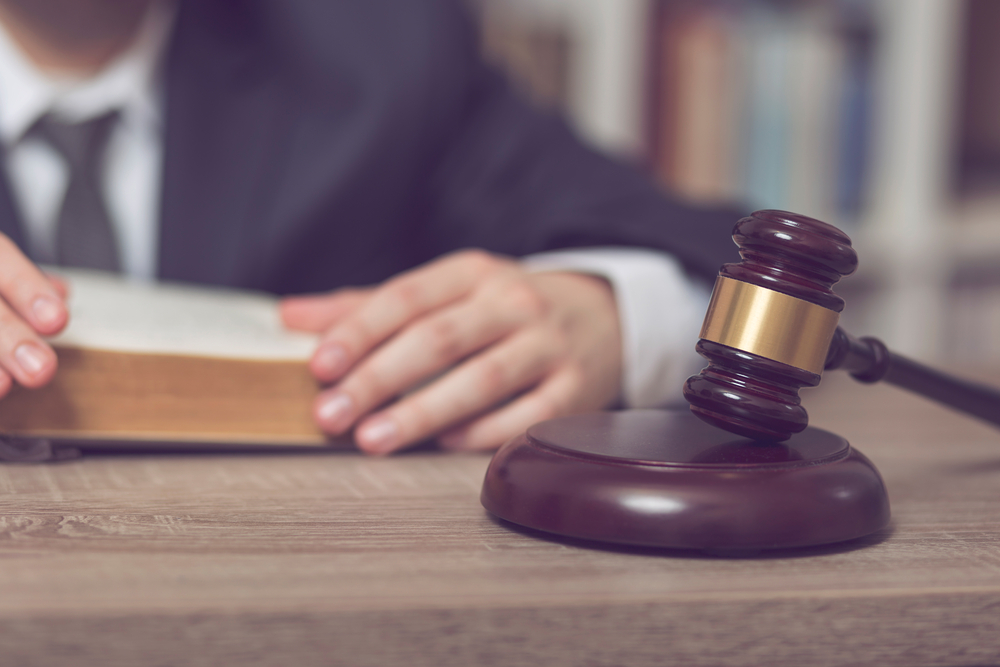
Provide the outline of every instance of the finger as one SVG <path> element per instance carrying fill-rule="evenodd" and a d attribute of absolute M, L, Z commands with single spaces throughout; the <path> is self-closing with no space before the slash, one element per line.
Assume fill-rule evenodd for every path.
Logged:
<path fill-rule="evenodd" d="M 536 316 L 542 307 L 540 299 L 526 284 L 495 284 L 480 291 L 471 299 L 434 313 L 401 332 L 363 361 L 335 388 L 325 392 L 320 399 L 317 413 L 322 416 L 321 425 L 327 432 L 338 434 L 347 430 L 357 419 L 391 399 L 449 368 L 462 359 L 498 341 Z"/>
<path fill-rule="evenodd" d="M 540 327 L 523 331 L 466 362 L 427 387 L 401 400 L 387 409 L 364 420 L 355 431 L 355 440 L 360 448 L 371 453 L 387 453 L 427 438 L 454 424 L 469 419 L 537 382 L 544 376 L 561 352 L 554 338 Z"/>
<path fill-rule="evenodd" d="M 38 337 L 36 333 L 6 304 L 0 303 L 0 366 L 19 383 L 28 387 L 40 387 L 50 380 L 56 369 L 57 361 L 54 351 Z"/>
<path fill-rule="evenodd" d="M 485 277 L 509 263 L 482 252 L 469 251 L 448 256 L 395 278 L 376 289 L 369 300 L 343 321 L 332 327 L 318 347 L 310 366 L 315 376 L 324 383 L 336 380 L 358 361 L 409 323 L 431 311 L 453 302 L 467 294 Z"/>
<path fill-rule="evenodd" d="M 53 274 L 45 273 L 44 275 L 49 281 L 56 292 L 62 299 L 64 301 L 69 297 L 69 287 L 66 281 L 62 278 Z"/>
<path fill-rule="evenodd" d="M 493 412 L 471 420 L 439 436 L 438 441 L 443 448 L 458 451 L 478 451 L 495 449 L 510 439 L 524 433 L 532 424 L 572 413 L 573 399 L 579 390 L 579 379 L 575 373 L 564 371 L 555 374 L 531 391 Z"/>
<path fill-rule="evenodd" d="M 7 395 L 13 386 L 13 381 L 10 375 L 6 371 L 0 370 L 0 399 Z"/>
<path fill-rule="evenodd" d="M 362 304 L 369 295 L 370 290 L 346 289 L 325 294 L 315 295 L 301 295 L 282 299 L 279 305 L 279 310 L 284 326 L 289 329 L 315 333 L 322 333 Z"/>
<path fill-rule="evenodd" d="M 63 300 L 58 291 L 46 277 L 6 236 L 0 235 L 0 294 L 16 313 L 36 331 L 43 335 L 53 335 L 64 327 L 68 319 L 68 313 Z"/>

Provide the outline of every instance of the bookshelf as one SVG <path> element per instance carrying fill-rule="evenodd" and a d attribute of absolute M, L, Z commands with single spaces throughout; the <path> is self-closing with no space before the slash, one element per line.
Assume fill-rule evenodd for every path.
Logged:
<path fill-rule="evenodd" d="M 1000 44 L 992 37 L 1000 26 L 1000 4 L 993 0 L 480 0 L 487 23 L 501 16 L 511 24 L 542 25 L 565 36 L 566 92 L 559 101 L 582 133 L 597 145 L 630 158 L 644 160 L 674 194 L 699 202 L 744 201 L 750 206 L 787 208 L 825 219 L 846 229 L 855 241 L 863 267 L 842 288 L 850 304 L 844 321 L 856 332 L 880 336 L 897 350 L 934 363 L 1000 364 L 1000 84 L 991 84 L 1000 65 Z M 852 102 L 857 118 L 848 117 Z"/>
<path fill-rule="evenodd" d="M 646 24 L 651 0 L 477 0 L 476 4 L 483 15 L 488 52 L 510 70 L 513 76 L 546 102 L 554 102 L 565 110 L 578 130 L 597 146 L 624 156 L 638 158 L 646 151 L 643 125 L 646 58 Z M 554 49 L 546 44 L 562 43 L 566 65 L 563 82 L 543 81 L 533 66 L 546 57 L 539 55 Z M 546 90 L 562 89 L 564 94 L 555 100 Z M 531 52 L 537 56 L 533 63 L 530 58 Z"/>

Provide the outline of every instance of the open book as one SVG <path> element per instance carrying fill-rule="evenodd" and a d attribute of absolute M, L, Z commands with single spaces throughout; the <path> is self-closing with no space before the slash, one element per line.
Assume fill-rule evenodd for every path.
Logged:
<path fill-rule="evenodd" d="M 179 285 L 138 283 L 94 272 L 59 270 L 69 285 L 70 322 L 64 332 L 51 340 L 60 364 L 54 380 L 44 388 L 31 390 L 16 386 L 0 403 L 0 434 L 5 436 L 134 445 L 144 443 L 323 446 L 329 442 L 312 421 L 311 408 L 319 386 L 306 367 L 316 341 L 314 336 L 289 332 L 282 328 L 275 297 L 250 292 Z"/>

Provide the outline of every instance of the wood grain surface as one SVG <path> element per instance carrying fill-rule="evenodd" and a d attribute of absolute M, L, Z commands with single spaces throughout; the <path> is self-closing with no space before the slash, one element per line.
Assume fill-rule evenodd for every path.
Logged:
<path fill-rule="evenodd" d="M 1000 432 L 890 387 L 862 386 L 831 375 L 821 389 L 803 393 L 815 425 L 841 433 L 875 462 L 889 486 L 894 518 L 890 530 L 848 545 L 746 557 L 594 547 L 521 532 L 490 519 L 477 498 L 488 457 L 427 452 L 380 459 L 350 453 L 90 456 L 57 464 L 0 466 L 0 665 L 22 665 L 809 665 L 971 666 L 1000 664 Z"/>

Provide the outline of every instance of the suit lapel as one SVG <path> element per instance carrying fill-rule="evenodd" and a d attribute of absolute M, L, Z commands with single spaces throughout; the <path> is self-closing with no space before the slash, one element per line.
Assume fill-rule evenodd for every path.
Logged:
<path fill-rule="evenodd" d="M 249 12 L 224 3 L 194 0 L 180 4 L 175 31 L 166 64 L 166 90 L 163 180 L 160 225 L 159 273 L 160 278 L 218 284 L 257 287 L 251 253 L 253 235 L 266 215 L 275 175 L 280 170 L 282 138 L 288 127 L 279 77 L 272 76 L 268 62 L 258 51 Z"/>

